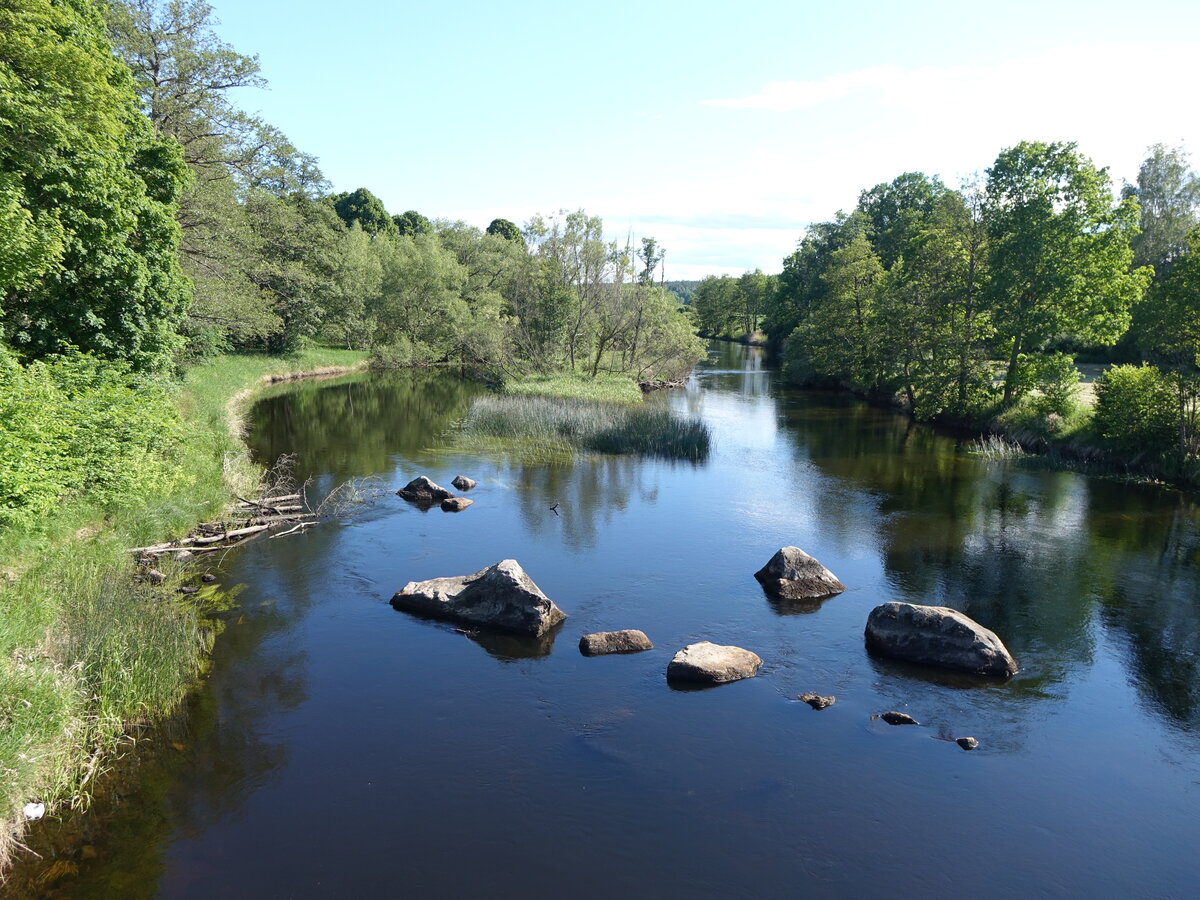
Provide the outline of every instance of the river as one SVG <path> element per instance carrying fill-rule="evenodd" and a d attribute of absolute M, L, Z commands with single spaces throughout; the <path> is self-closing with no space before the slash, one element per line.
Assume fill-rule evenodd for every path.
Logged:
<path fill-rule="evenodd" d="M 158 739 L 93 813 L 71 871 L 49 889 L 51 896 L 276 897 L 831 897 L 1194 896 L 1200 868 L 1200 532 L 1194 500 L 1168 489 L 1048 469 L 1033 460 L 990 461 L 968 453 L 968 443 L 841 395 L 788 390 L 756 349 L 718 343 L 688 388 L 648 398 L 702 418 L 712 430 L 712 453 L 700 463 L 595 455 L 557 464 L 472 456 L 451 450 L 445 436 L 482 388 L 443 372 L 417 372 L 293 386 L 253 408 L 251 446 L 263 462 L 294 451 L 315 495 L 346 479 L 373 475 L 388 492 L 357 514 L 281 540 L 259 540 L 223 562 L 222 582 L 243 585 L 217 644 L 210 676 L 189 706 L 186 724 Z M 555 635 L 539 641 L 461 630 L 392 610 L 387 599 L 408 581 L 474 571 L 511 556 L 570 617 Z M 863 650 L 863 626 L 873 606 L 891 600 L 955 606 L 999 633 L 1023 669 L 1013 680 L 989 683 L 873 658 Z M 702 638 L 749 648 L 766 661 L 759 677 L 709 690 L 675 691 L 663 675 L 675 650 Z M 849 590 L 820 604 L 770 601 L 751 575 L 782 545 L 799 545 L 834 571 Z M 419 473 L 445 484 L 459 472 L 479 480 L 464 513 L 420 512 L 391 493 Z M 582 633 L 642 628 L 656 648 L 637 655 L 583 658 L 576 647 Z M 838 699 L 819 713 L 795 698 L 809 689 Z M 895 728 L 871 715 L 904 710 L 922 724 Z M 981 743 L 969 753 L 951 741 L 967 734 Z"/>

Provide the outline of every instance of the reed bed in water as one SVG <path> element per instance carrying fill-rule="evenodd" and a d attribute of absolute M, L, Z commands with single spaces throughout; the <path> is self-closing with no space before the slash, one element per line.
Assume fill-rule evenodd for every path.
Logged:
<path fill-rule="evenodd" d="M 697 418 L 681 416 L 663 405 L 628 405 L 533 396 L 486 396 L 475 399 L 459 433 L 459 445 L 469 449 L 528 450 L 547 456 L 583 451 L 620 455 L 639 455 L 678 460 L 699 461 L 708 457 L 711 439 L 707 426 Z"/>

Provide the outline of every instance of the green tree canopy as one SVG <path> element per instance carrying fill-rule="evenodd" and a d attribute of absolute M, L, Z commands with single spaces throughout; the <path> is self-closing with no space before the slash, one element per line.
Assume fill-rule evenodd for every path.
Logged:
<path fill-rule="evenodd" d="M 399 234 L 404 235 L 430 234 L 434 233 L 434 227 L 428 218 L 414 210 L 409 210 L 402 214 L 392 217 Z"/>
<path fill-rule="evenodd" d="M 0 228 L 0 269 L 4 338 L 27 357 L 38 357 L 71 346 L 109 358 L 124 358 L 140 369 L 165 367 L 180 344 L 176 331 L 189 296 L 176 259 L 180 232 L 173 216 L 187 174 L 176 142 L 158 138 L 140 111 L 128 69 L 114 56 L 98 7 L 83 0 L 3 0 L 0 4 Z"/>
<path fill-rule="evenodd" d="M 524 239 L 518 226 L 509 220 L 502 218 L 495 218 L 488 225 L 486 231 L 487 234 L 499 236 L 507 240 L 524 244 Z"/>
<path fill-rule="evenodd" d="M 353 192 L 336 195 L 332 198 L 334 209 L 348 228 L 358 221 L 363 230 L 371 234 L 397 234 L 397 224 L 387 212 L 381 200 L 366 188 L 359 188 Z"/>
<path fill-rule="evenodd" d="M 1071 334 L 1096 343 L 1114 343 L 1129 326 L 1131 305 L 1142 296 L 1149 277 L 1148 270 L 1130 270 L 1133 257 L 1130 242 L 1137 231 L 1138 209 L 1132 197 L 1114 204 L 1111 182 L 1105 170 L 1097 168 L 1070 143 L 1024 142 L 1002 152 L 987 173 L 985 220 L 989 237 L 990 293 L 996 328 L 1008 357 L 1003 400 L 1010 403 L 1025 380 L 1022 368 L 1054 335 Z"/>

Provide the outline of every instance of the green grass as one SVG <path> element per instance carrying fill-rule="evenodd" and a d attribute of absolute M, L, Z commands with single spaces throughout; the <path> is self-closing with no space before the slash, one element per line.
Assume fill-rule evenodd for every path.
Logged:
<path fill-rule="evenodd" d="M 557 397 L 519 396 L 483 396 L 475 399 L 465 420 L 460 427 L 457 444 L 460 448 L 481 452 L 515 452 L 547 458 L 567 456 L 579 450 L 617 455 L 632 454 L 671 459 L 699 461 L 707 458 L 710 448 L 710 435 L 706 426 L 697 419 L 678 415 L 663 404 L 617 404 Z"/>
<path fill-rule="evenodd" d="M 633 378 L 616 374 L 600 373 L 595 377 L 574 373 L 534 375 L 506 381 L 502 391 L 509 396 L 533 396 L 554 397 L 612 403 L 640 403 L 644 396 Z"/>
<path fill-rule="evenodd" d="M 197 522 L 220 517 L 236 491 L 252 490 L 258 477 L 230 420 L 255 391 L 264 388 L 263 376 L 358 365 L 365 354 L 312 348 L 290 356 L 226 355 L 189 369 L 172 397 L 179 412 L 171 437 L 154 458 L 140 462 L 153 476 L 135 481 L 139 493 L 113 504 L 81 491 L 62 498 L 50 515 L 0 532 L 0 871 L 7 865 L 21 833 L 24 803 L 41 800 L 50 806 L 86 803 L 89 781 L 106 756 L 124 740 L 130 726 L 169 712 L 199 677 L 216 628 L 211 613 L 226 601 L 220 594 L 202 591 L 188 599 L 174 590 L 190 571 L 161 563 L 168 582 L 155 588 L 138 581 L 128 548 L 182 536 Z"/>

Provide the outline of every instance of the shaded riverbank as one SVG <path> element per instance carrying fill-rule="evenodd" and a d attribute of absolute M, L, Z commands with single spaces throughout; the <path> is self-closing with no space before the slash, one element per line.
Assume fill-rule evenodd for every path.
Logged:
<path fill-rule="evenodd" d="M 162 564 L 165 579 L 158 583 L 138 574 L 126 549 L 183 534 L 197 522 L 220 514 L 237 493 L 253 486 L 258 476 L 234 432 L 232 417 L 267 375 L 294 377 L 305 371 L 357 364 L 361 354 L 314 350 L 288 357 L 227 356 L 190 369 L 175 397 L 180 419 L 151 478 L 143 478 L 141 492 L 122 509 L 100 516 L 86 492 L 63 499 L 50 518 L 22 532 L 6 532 L 0 550 L 5 576 L 0 582 L 0 638 L 5 652 L 0 663 L 0 700 L 3 825 L 0 829 L 0 870 L 17 847 L 27 820 L 26 804 L 43 805 L 48 816 L 88 805 L 97 778 L 150 722 L 171 712 L 200 674 L 218 624 L 212 614 L 227 602 L 216 588 L 187 586 L 188 596 L 177 591 L 196 574 L 187 566 Z"/>

